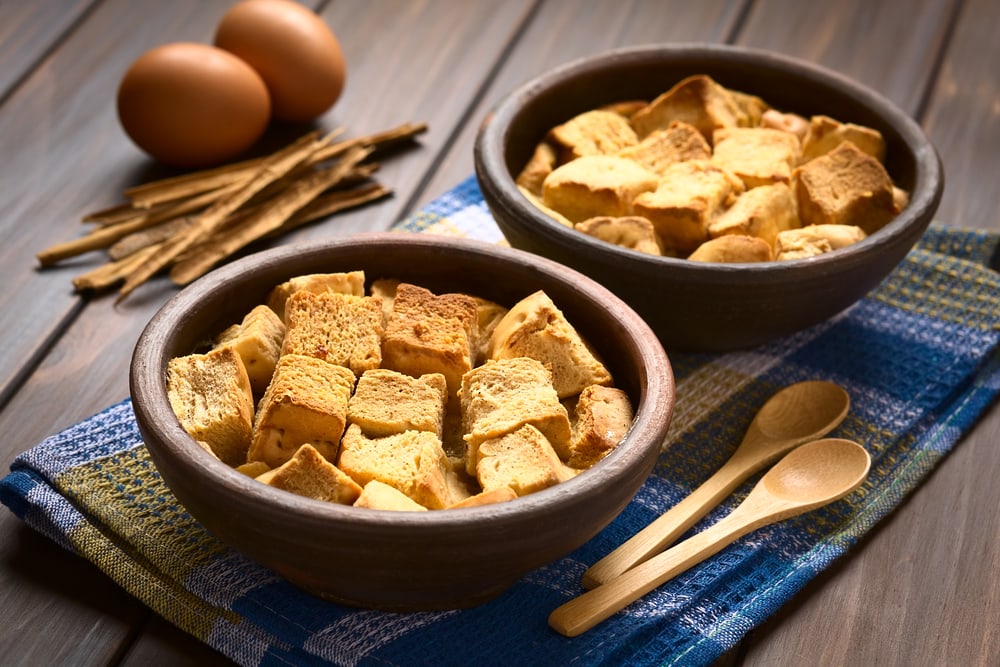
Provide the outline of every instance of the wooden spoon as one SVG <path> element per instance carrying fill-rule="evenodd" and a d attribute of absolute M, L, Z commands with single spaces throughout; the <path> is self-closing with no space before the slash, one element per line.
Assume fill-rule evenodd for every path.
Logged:
<path fill-rule="evenodd" d="M 735 510 L 712 526 L 604 584 L 573 599 L 554 610 L 547 621 L 558 632 L 570 638 L 581 634 L 655 588 L 719 551 L 740 537 L 762 526 L 806 512 L 842 498 L 856 489 L 864 480 L 870 467 L 870 457 L 863 447 L 849 440 L 825 439 L 806 444 L 791 452 L 763 476 L 747 497 Z"/>
<path fill-rule="evenodd" d="M 825 435 L 842 422 L 848 412 L 850 401 L 847 392 L 838 385 L 824 381 L 805 381 L 788 386 L 771 397 L 758 412 L 739 446 L 730 459 L 712 476 L 687 497 L 587 570 L 583 575 L 582 584 L 587 590 L 608 581 L 666 548 L 734 490 L 741 483 L 797 446 Z"/>

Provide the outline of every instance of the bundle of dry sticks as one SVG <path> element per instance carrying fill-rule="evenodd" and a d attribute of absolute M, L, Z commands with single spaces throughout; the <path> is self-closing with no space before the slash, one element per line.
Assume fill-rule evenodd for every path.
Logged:
<path fill-rule="evenodd" d="M 45 249 L 36 256 L 43 268 L 89 251 L 105 249 L 111 261 L 72 280 L 76 291 L 101 291 L 120 285 L 119 301 L 162 270 L 169 270 L 170 281 L 183 286 L 254 241 L 288 232 L 296 227 L 392 194 L 388 188 L 369 179 L 379 165 L 364 161 L 377 149 L 407 141 L 427 130 L 425 123 L 407 123 L 387 131 L 334 143 L 341 129 L 322 136 L 315 131 L 284 148 L 266 156 L 135 186 L 124 193 L 129 203 L 89 214 L 82 219 L 97 226 L 83 237 Z"/>

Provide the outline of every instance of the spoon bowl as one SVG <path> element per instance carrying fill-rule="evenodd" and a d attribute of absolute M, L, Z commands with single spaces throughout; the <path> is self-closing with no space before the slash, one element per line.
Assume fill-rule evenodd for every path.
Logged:
<path fill-rule="evenodd" d="M 742 503 L 728 515 L 705 530 L 636 566 L 604 584 L 573 599 L 554 610 L 549 616 L 549 625 L 559 633 L 569 637 L 581 634 L 670 579 L 718 552 L 742 536 L 765 525 L 796 516 L 843 498 L 861 485 L 870 470 L 870 456 L 864 448 L 850 440 L 826 439 L 806 444 L 788 454 L 761 479 Z"/>
<path fill-rule="evenodd" d="M 824 436 L 842 422 L 849 410 L 850 402 L 847 392 L 836 384 L 824 381 L 805 381 L 788 386 L 775 394 L 763 405 L 751 423 L 740 445 L 726 464 L 691 494 L 627 541 L 588 569 L 583 576 L 582 585 L 589 589 L 608 581 L 666 548 L 746 479 L 801 444 Z"/>

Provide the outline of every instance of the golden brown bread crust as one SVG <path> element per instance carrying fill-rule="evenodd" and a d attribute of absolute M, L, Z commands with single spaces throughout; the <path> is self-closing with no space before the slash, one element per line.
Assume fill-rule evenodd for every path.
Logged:
<path fill-rule="evenodd" d="M 297 291 L 287 300 L 285 311 L 287 328 L 281 354 L 295 354 L 315 357 L 330 363 L 347 367 L 356 375 L 381 366 L 382 309 L 380 297 L 362 297 L 333 292 L 313 293 L 306 291 Z"/>
<path fill-rule="evenodd" d="M 349 401 L 347 418 L 349 423 L 357 424 L 368 437 L 381 437 L 409 430 L 428 431 L 442 437 L 443 422 L 448 395 L 445 377 L 438 373 L 423 375 L 417 378 L 388 369 L 373 369 L 366 372 L 358 379 L 355 390 Z"/>
<path fill-rule="evenodd" d="M 684 79 L 649 103 L 647 107 L 636 112 L 631 118 L 632 124 L 641 140 L 655 130 L 667 128 L 674 121 L 685 122 L 697 128 L 710 143 L 715 130 L 724 127 L 748 126 L 750 122 L 747 112 L 742 109 L 728 90 L 706 75 L 694 75 Z"/>
<path fill-rule="evenodd" d="M 361 494 L 362 489 L 356 482 L 330 462 L 309 444 L 303 444 L 288 461 L 276 468 L 255 477 L 258 481 L 299 495 L 323 501 L 349 505 L 354 503 Z"/>
<path fill-rule="evenodd" d="M 740 195 L 730 207 L 709 223 L 708 228 L 709 236 L 713 238 L 731 234 L 738 234 L 759 237 L 773 247 L 779 232 L 799 227 L 796 203 L 790 187 L 782 182 L 774 185 L 765 185 L 751 189 Z"/>
<path fill-rule="evenodd" d="M 268 297 L 267 305 L 284 320 L 285 316 L 285 303 L 292 294 L 299 291 L 306 291 L 314 293 L 333 292 L 363 297 L 365 277 L 362 271 L 319 274 L 310 274 L 294 277 L 272 289 Z"/>
<path fill-rule="evenodd" d="M 259 396 L 264 392 L 271 378 L 281 350 L 286 328 L 280 317 L 269 306 L 259 305 L 254 308 L 242 319 L 241 323 L 225 330 L 216 341 L 216 347 L 231 347 L 240 356 L 248 375 L 254 395 Z"/>
<path fill-rule="evenodd" d="M 512 489 L 519 497 L 545 489 L 573 476 L 575 472 L 564 465 L 548 440 L 541 432 L 529 423 L 509 433 L 483 441 L 478 447 L 474 461 L 477 478 L 485 493 L 506 488 Z"/>
<path fill-rule="evenodd" d="M 578 115 L 551 130 L 547 139 L 557 147 L 557 161 L 561 163 L 587 156 L 600 155 L 612 155 L 624 148 L 639 143 L 635 132 L 627 119 L 619 113 L 606 110 L 593 110 Z"/>
<path fill-rule="evenodd" d="M 794 134 L 781 130 L 762 128 L 725 128 L 715 131 L 712 163 L 734 174 L 742 180 L 747 189 L 770 184 L 790 182 L 792 170 L 799 162 L 801 154 L 800 142 Z"/>
<path fill-rule="evenodd" d="M 632 201 L 641 193 L 654 190 L 659 182 L 656 175 L 632 160 L 612 155 L 585 156 L 572 161 L 555 169 L 543 182 L 542 203 L 547 207 L 553 209 L 574 223 L 600 215 L 618 217 L 632 214 Z"/>
<path fill-rule="evenodd" d="M 374 509 L 398 511 L 428 511 L 426 507 L 419 504 L 397 489 L 374 478 L 365 485 L 358 499 L 354 502 L 354 506 Z"/>
<path fill-rule="evenodd" d="M 654 130 L 636 145 L 620 150 L 617 156 L 633 160 L 657 175 L 662 177 L 666 169 L 673 164 L 690 160 L 701 160 L 711 158 L 712 150 L 708 142 L 696 127 L 680 121 L 674 121 L 667 128 Z"/>
<path fill-rule="evenodd" d="M 773 257 L 773 252 L 770 244 L 758 237 L 734 234 L 721 236 L 703 243 L 688 257 L 689 261 L 728 263 L 747 263 L 771 261 Z"/>
<path fill-rule="evenodd" d="M 583 233 L 613 244 L 622 247 L 657 256 L 662 255 L 662 250 L 658 237 L 652 224 L 648 219 L 639 216 L 611 217 L 601 216 L 588 219 L 576 224 L 575 228 Z"/>
<path fill-rule="evenodd" d="M 634 414 L 630 400 L 623 390 L 612 387 L 593 385 L 582 390 L 574 408 L 574 433 L 567 462 L 572 468 L 583 469 L 591 467 L 608 454 L 625 436 L 633 420 Z"/>

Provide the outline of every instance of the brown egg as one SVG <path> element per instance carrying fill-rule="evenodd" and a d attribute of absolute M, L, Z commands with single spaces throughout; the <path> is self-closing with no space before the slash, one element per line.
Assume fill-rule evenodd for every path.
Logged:
<path fill-rule="evenodd" d="M 273 118 L 284 121 L 303 122 L 314 119 L 329 109 L 339 98 L 344 86 L 346 69 L 340 44 L 328 25 L 309 9 L 289 0 L 246 0 L 233 6 L 221 19 L 215 37 L 215 45 L 242 58 L 258 72 L 266 84 L 271 95 Z"/>
<path fill-rule="evenodd" d="M 270 101 L 266 87 L 259 75 L 247 64 L 230 53 L 212 46 L 193 43 L 171 43 L 149 50 L 132 64 L 121 81 L 117 96 L 118 116 L 125 131 L 135 144 L 157 160 L 169 165 L 192 168 L 209 166 L 231 160 L 252 146 L 266 129 L 270 118 Z"/>

